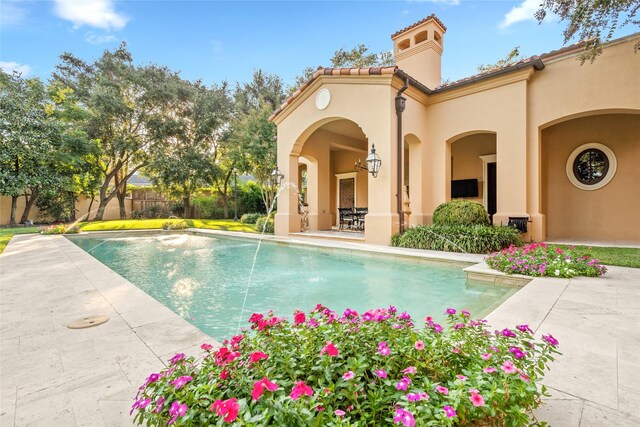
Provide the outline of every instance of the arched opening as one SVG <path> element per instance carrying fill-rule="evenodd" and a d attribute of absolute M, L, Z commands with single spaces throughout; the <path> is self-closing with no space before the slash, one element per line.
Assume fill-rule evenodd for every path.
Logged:
<path fill-rule="evenodd" d="M 404 193 L 403 197 L 405 218 L 405 226 L 411 226 L 418 225 L 423 223 L 422 207 L 423 176 L 422 153 L 422 147 L 421 142 L 417 136 L 413 134 L 407 134 L 404 138 L 404 154 L 403 158 L 404 162 Z"/>
<path fill-rule="evenodd" d="M 414 40 L 415 44 L 418 44 L 427 40 L 428 36 L 428 32 L 426 31 L 422 31 L 424 32 L 420 32 L 415 35 Z"/>
<path fill-rule="evenodd" d="M 476 131 L 463 134 L 449 140 L 450 144 L 449 189 L 448 189 L 447 200 L 459 198 L 477 201 L 485 206 L 491 219 L 497 211 L 497 142 L 496 133 L 484 131 Z"/>
<path fill-rule="evenodd" d="M 410 39 L 407 38 L 398 42 L 397 47 L 398 52 L 400 52 L 409 48 L 410 46 Z"/>
<path fill-rule="evenodd" d="M 638 188 L 640 177 L 640 112 L 613 113 L 606 111 L 571 116 L 565 120 L 557 120 L 541 129 L 541 211 L 546 217 L 546 240 L 567 241 L 624 241 L 640 243 L 640 227 L 637 222 L 640 211 L 640 192 Z"/>
<path fill-rule="evenodd" d="M 335 118 L 318 126 L 294 147 L 299 158 L 299 182 L 303 182 L 301 164 L 304 164 L 306 188 L 304 189 L 309 231 L 345 229 L 344 222 L 340 221 L 340 209 L 366 208 L 368 204 L 368 174 L 366 170 L 357 169 L 355 165 L 359 161 L 364 162 L 368 152 L 368 139 L 360 127 L 352 120 Z M 352 220 L 348 224 L 347 231 L 363 231 L 364 224 L 357 224 Z"/>
<path fill-rule="evenodd" d="M 434 31 L 434 38 L 435 42 L 441 45 L 442 45 L 442 38 L 440 34 L 436 31 Z"/>

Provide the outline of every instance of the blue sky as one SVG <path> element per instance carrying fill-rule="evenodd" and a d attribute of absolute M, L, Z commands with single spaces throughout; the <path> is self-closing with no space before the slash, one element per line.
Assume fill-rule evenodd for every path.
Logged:
<path fill-rule="evenodd" d="M 475 73 L 478 65 L 496 62 L 517 45 L 524 57 L 562 47 L 562 25 L 552 19 L 540 25 L 532 17 L 541 0 L 506 0 L 318 1 L 253 1 L 127 0 L 55 0 L 51 1 L 1 0 L 0 65 L 5 70 L 16 68 L 28 75 L 48 79 L 62 52 L 68 51 L 86 60 L 94 60 L 105 49 L 112 49 L 125 40 L 137 63 L 159 63 L 180 71 L 184 79 L 202 79 L 205 83 L 247 81 L 255 68 L 278 74 L 289 84 L 307 66 L 327 65 L 335 50 L 364 43 L 374 51 L 391 50 L 390 34 L 432 13 L 436 14 L 448 28 L 444 38 L 443 79 L 455 80 Z M 617 36 L 630 34 L 634 28 L 624 28 Z"/>

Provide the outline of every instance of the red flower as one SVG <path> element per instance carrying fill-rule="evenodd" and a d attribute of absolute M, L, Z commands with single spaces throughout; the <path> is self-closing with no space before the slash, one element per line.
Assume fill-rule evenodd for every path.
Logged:
<path fill-rule="evenodd" d="M 231 362 L 240 356 L 240 352 L 232 352 L 226 347 L 222 347 L 214 354 L 216 366 L 223 366 Z"/>
<path fill-rule="evenodd" d="M 225 422 L 231 422 L 235 421 L 238 415 L 239 405 L 236 398 L 232 398 L 223 401 L 221 400 L 216 400 L 211 406 L 210 410 L 220 416 L 223 416 Z"/>
<path fill-rule="evenodd" d="M 298 325 L 303 323 L 306 321 L 306 317 L 304 312 L 301 312 L 299 311 L 294 314 L 294 323 Z"/>
<path fill-rule="evenodd" d="M 257 313 L 253 313 L 249 319 L 249 322 L 252 323 L 256 323 L 264 318 L 265 317 L 261 314 Z"/>
<path fill-rule="evenodd" d="M 327 341 L 325 346 L 321 349 L 320 355 L 322 355 L 326 352 L 329 356 L 333 357 L 338 355 L 339 354 L 339 350 L 337 348 L 331 341 Z"/>
<path fill-rule="evenodd" d="M 303 395 L 312 396 L 313 394 L 313 389 L 310 387 L 306 385 L 304 381 L 300 381 L 295 384 L 290 394 L 291 399 L 296 400 L 297 400 Z"/>
<path fill-rule="evenodd" d="M 250 365 L 250 364 L 261 360 L 265 360 L 268 359 L 268 355 L 262 352 L 255 352 L 251 354 L 250 353 L 248 364 L 246 365 Z"/>
<path fill-rule="evenodd" d="M 278 389 L 278 385 L 268 380 L 265 376 L 262 380 L 255 382 L 251 395 L 254 401 L 259 399 L 263 393 L 265 389 L 270 391 L 274 391 Z"/>

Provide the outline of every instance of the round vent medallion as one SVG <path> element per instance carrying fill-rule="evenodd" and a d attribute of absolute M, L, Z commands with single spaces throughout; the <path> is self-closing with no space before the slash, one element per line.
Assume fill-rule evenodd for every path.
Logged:
<path fill-rule="evenodd" d="M 92 316 L 88 316 L 71 322 L 66 326 L 70 329 L 81 329 L 88 328 L 100 325 L 108 321 L 110 317 L 102 315 L 94 315 Z"/>
<path fill-rule="evenodd" d="M 325 88 L 326 89 L 321 89 L 317 94 L 315 99 L 315 103 L 316 107 L 320 110 L 323 110 L 327 108 L 330 102 L 331 98 L 331 94 L 329 90 Z"/>

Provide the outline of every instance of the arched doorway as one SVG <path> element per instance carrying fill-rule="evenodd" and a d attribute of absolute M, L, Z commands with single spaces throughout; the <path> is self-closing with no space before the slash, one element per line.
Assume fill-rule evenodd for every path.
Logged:
<path fill-rule="evenodd" d="M 637 222 L 640 215 L 640 138 L 640 111 L 636 113 L 618 113 L 598 112 L 557 121 L 541 130 L 541 210 L 546 218 L 546 240 L 567 241 L 582 241 L 625 242 L 640 243 L 640 227 Z"/>
<path fill-rule="evenodd" d="M 294 153 L 306 167 L 306 198 L 308 213 L 309 231 L 341 229 L 339 208 L 366 208 L 368 204 L 368 172 L 355 167 L 359 161 L 364 162 L 368 151 L 368 139 L 360 127 L 352 120 L 337 118 L 320 125 L 303 140 L 294 146 Z M 362 231 L 351 224 L 348 230 Z"/>
<path fill-rule="evenodd" d="M 496 133 L 484 131 L 475 131 L 466 133 L 450 140 L 449 190 L 447 196 L 447 200 L 459 198 L 477 201 L 485 206 L 491 219 L 497 211 L 497 146 Z"/>

